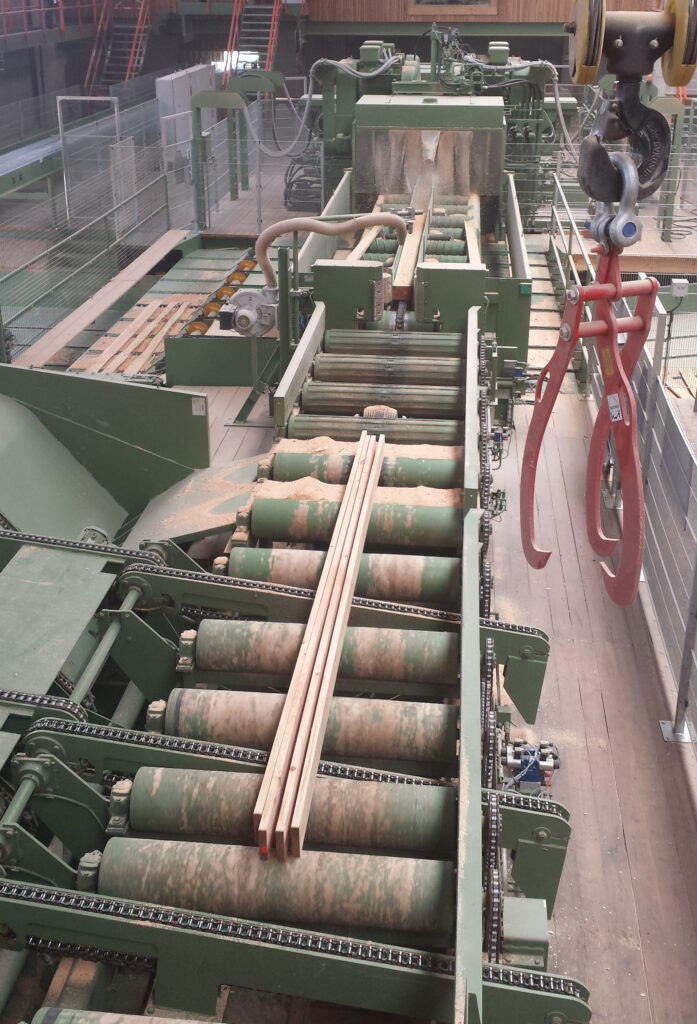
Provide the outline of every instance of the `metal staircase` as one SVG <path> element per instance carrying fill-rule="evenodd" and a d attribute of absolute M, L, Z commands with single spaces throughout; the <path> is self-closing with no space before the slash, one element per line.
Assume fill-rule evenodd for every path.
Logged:
<path fill-rule="evenodd" d="M 113 84 L 134 78 L 139 74 L 143 64 L 154 5 L 152 0 L 105 0 L 98 24 L 95 41 L 85 82 L 85 88 L 90 92 L 100 89 L 107 89 Z"/>
<path fill-rule="evenodd" d="M 248 0 L 235 0 L 231 20 L 227 46 L 228 62 L 223 75 L 223 84 L 237 68 L 232 66 L 232 54 L 236 52 L 250 52 L 259 54 L 258 66 L 266 70 L 272 69 L 278 34 L 278 28 L 281 12 L 284 6 L 283 0 L 276 0 L 272 3 L 255 3 Z"/>
<path fill-rule="evenodd" d="M 259 65 L 262 69 L 267 67 L 267 62 L 275 4 L 255 4 L 245 3 L 241 18 L 238 47 L 239 51 L 259 53 Z"/>

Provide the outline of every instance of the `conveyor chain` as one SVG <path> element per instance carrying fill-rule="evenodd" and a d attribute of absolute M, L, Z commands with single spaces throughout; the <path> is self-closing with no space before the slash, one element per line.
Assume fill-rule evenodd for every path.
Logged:
<path fill-rule="evenodd" d="M 498 963 L 500 951 L 501 921 L 503 906 L 503 896 L 500 872 L 497 867 L 489 868 L 486 892 L 485 937 L 485 950 L 489 963 Z"/>
<path fill-rule="evenodd" d="M 568 811 L 563 806 L 543 797 L 533 796 L 514 791 L 496 790 L 498 791 L 484 791 L 483 796 L 483 801 L 488 803 L 495 796 L 499 808 L 507 807 L 547 814 L 553 814 L 568 822 L 569 818 Z"/>
<path fill-rule="evenodd" d="M 0 897 L 37 905 L 46 905 L 109 916 L 117 919 L 143 922 L 317 952 L 342 958 L 397 965 L 401 967 L 453 976 L 456 961 L 450 956 L 418 952 L 390 946 L 234 919 L 210 916 L 190 911 L 184 911 L 33 885 L 0 879 Z M 483 980 L 493 983 L 562 995 L 585 1000 L 588 994 L 571 979 L 530 971 L 513 970 L 488 964 L 483 966 Z M 109 960 L 119 956 L 130 957 L 130 954 L 119 954 L 96 947 L 60 943 L 60 954 L 90 959 Z M 26 943 L 35 949 L 55 952 L 56 940 L 27 935 Z M 147 957 L 138 957 L 144 966 L 153 962 Z M 63 947 L 72 949 L 72 954 L 63 954 Z"/>
<path fill-rule="evenodd" d="M 149 569 L 153 567 L 149 563 L 163 567 L 165 563 L 161 555 L 153 551 L 126 548 L 118 545 L 58 538 L 44 535 L 26 533 L 5 529 L 0 529 L 0 540 L 5 539 L 25 544 L 34 544 L 42 546 L 86 552 L 91 554 L 98 553 L 107 556 L 147 560 Z"/>
<path fill-rule="evenodd" d="M 495 657 L 493 641 L 491 637 L 487 637 L 485 647 L 485 652 L 482 658 L 480 687 L 481 687 L 480 701 L 481 705 L 481 728 L 484 729 L 488 721 L 489 713 L 492 707 L 493 693 L 493 679 L 495 667 Z"/>
<path fill-rule="evenodd" d="M 297 587 L 286 584 L 276 584 L 260 581 L 157 566 L 133 564 L 124 569 L 119 575 L 119 579 L 135 572 L 147 572 L 150 576 L 235 587 L 290 597 L 298 597 L 314 600 L 315 593 L 313 589 Z M 352 606 L 369 608 L 378 611 L 394 612 L 459 624 L 460 614 L 437 609 L 403 604 L 362 597 L 354 597 Z M 194 610 L 196 606 L 188 605 L 183 607 L 182 611 Z M 132 584 L 137 587 L 137 581 Z"/>
<path fill-rule="evenodd" d="M 94 962 L 107 963 L 114 966 L 131 970 L 144 970 L 153 971 L 156 966 L 156 960 L 147 956 L 102 950 L 97 947 L 34 936 L 27 936 L 26 947 L 49 956 L 66 957 Z"/>
<path fill-rule="evenodd" d="M 67 698 L 26 693 L 15 691 L 0 689 L 0 702 L 16 704 L 28 707 L 33 707 L 57 711 L 63 711 L 77 718 L 83 722 L 87 720 L 87 714 L 81 706 Z"/>
<path fill-rule="evenodd" d="M 59 733 L 132 744 L 147 747 L 207 756 L 240 763 L 250 763 L 265 766 L 268 759 L 268 752 L 229 745 L 101 725 L 76 723 L 55 719 L 42 719 L 31 725 L 25 735 L 26 739 L 38 732 Z M 370 781 L 397 784 L 441 787 L 448 784 L 436 780 L 416 776 L 330 762 L 320 761 L 318 768 L 318 775 L 361 781 Z"/>

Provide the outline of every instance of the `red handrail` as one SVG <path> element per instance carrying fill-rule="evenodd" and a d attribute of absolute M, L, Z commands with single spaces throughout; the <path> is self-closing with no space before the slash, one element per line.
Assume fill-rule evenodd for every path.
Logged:
<path fill-rule="evenodd" d="M 106 0 L 102 8 L 96 31 L 95 39 L 83 87 L 89 92 L 96 83 L 108 42 L 113 13 L 111 3 Z"/>
<path fill-rule="evenodd" d="M 268 71 L 272 70 L 274 57 L 278 38 L 278 29 L 281 11 L 284 5 L 283 0 L 274 0 L 267 53 L 266 57 L 265 70 Z"/>
<path fill-rule="evenodd" d="M 222 81 L 224 87 L 231 74 L 232 53 L 236 50 L 239 39 L 241 17 L 245 4 L 245 0 L 235 0 L 230 26 L 226 51 L 225 64 Z"/>
<path fill-rule="evenodd" d="M 151 0 L 141 0 L 139 8 L 138 16 L 129 58 L 125 79 L 130 80 L 136 76 L 137 72 L 137 60 L 141 47 L 144 47 L 147 34 L 151 21 Z"/>

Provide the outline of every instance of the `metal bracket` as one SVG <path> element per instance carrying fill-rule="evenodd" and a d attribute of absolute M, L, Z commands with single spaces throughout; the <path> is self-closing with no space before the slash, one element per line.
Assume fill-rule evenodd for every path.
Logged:
<path fill-rule="evenodd" d="M 697 743 L 697 733 L 692 723 L 686 719 L 682 730 L 675 732 L 673 720 L 661 720 L 659 722 L 663 736 L 664 742 Z"/>

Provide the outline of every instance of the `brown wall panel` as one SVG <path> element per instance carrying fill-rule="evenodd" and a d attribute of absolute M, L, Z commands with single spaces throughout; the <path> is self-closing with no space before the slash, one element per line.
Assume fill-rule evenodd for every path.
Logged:
<path fill-rule="evenodd" d="M 409 9 L 414 9 L 409 0 L 335 0 L 308 0 L 308 11 L 311 21 L 402 22 L 409 21 L 432 22 L 437 10 L 425 7 L 423 13 L 410 14 Z M 496 7 L 497 13 L 493 15 L 490 7 L 484 8 L 482 14 L 475 14 L 476 8 L 463 7 L 460 11 L 455 5 L 448 8 L 448 18 L 454 21 L 497 21 L 505 23 L 526 22 L 560 22 L 569 18 L 574 3 L 555 0 L 492 0 L 492 6 Z M 608 10 L 651 10 L 650 0 L 608 0 Z M 439 20 L 445 20 L 439 15 Z"/>

